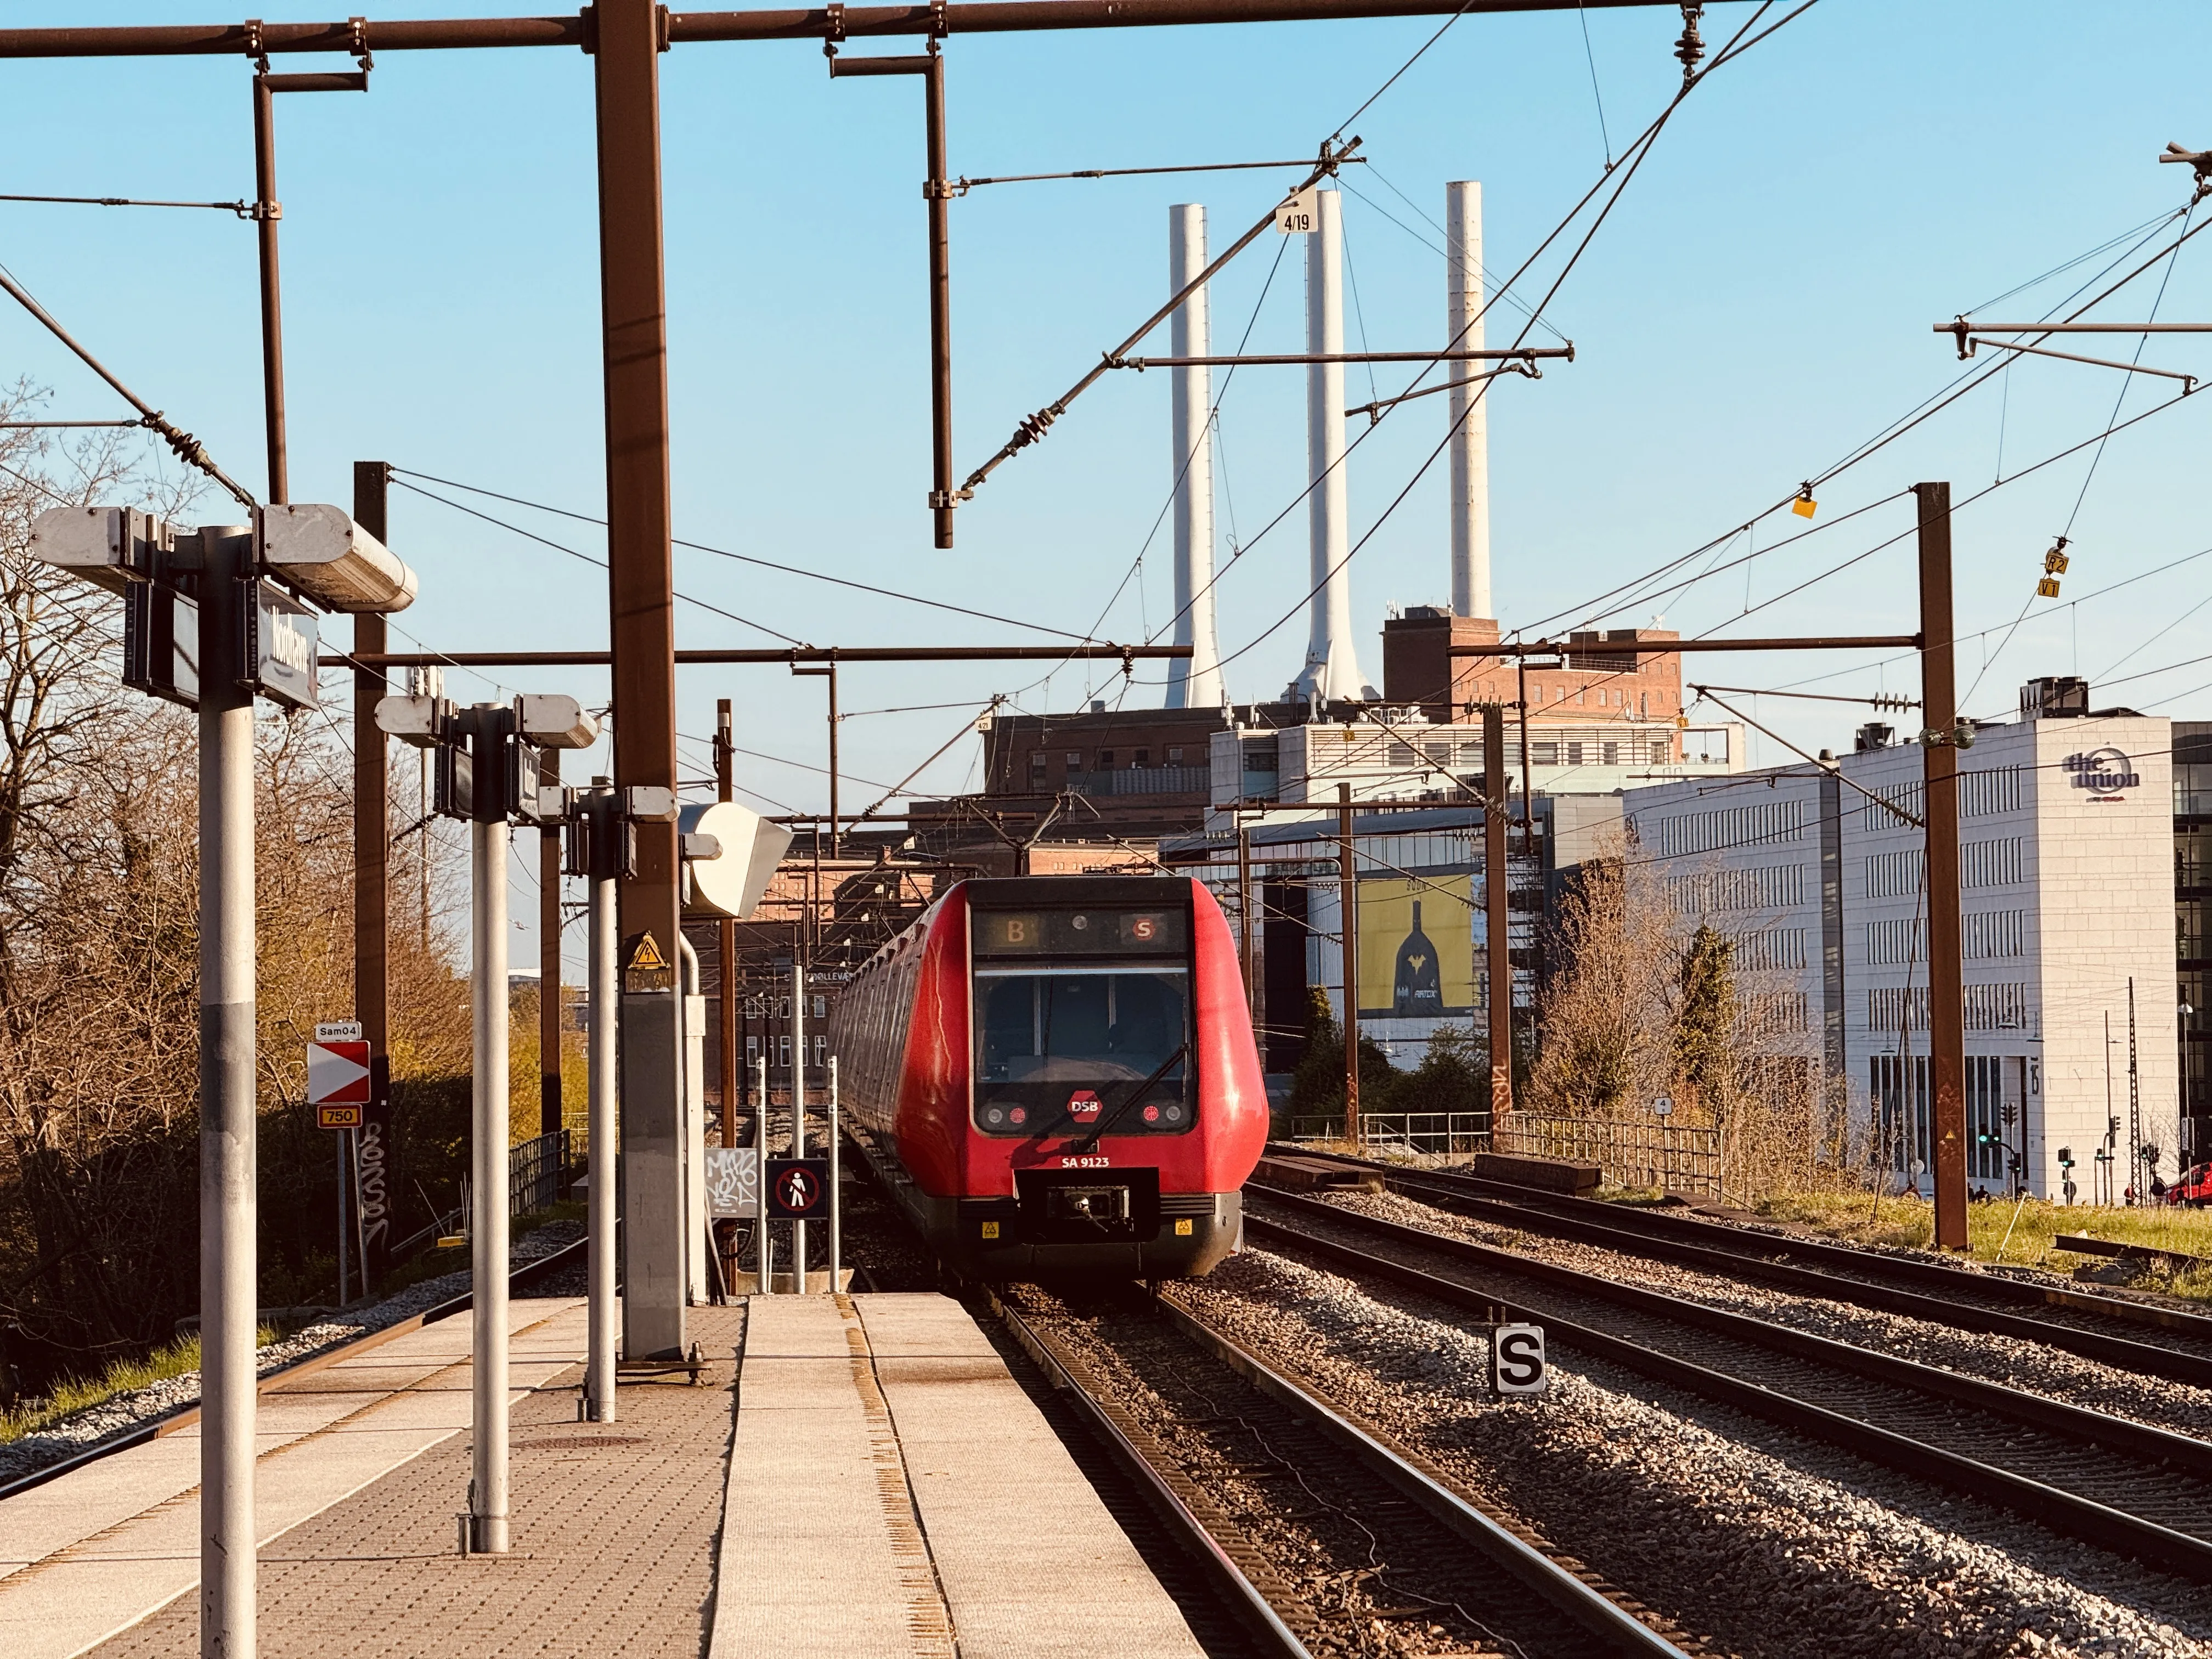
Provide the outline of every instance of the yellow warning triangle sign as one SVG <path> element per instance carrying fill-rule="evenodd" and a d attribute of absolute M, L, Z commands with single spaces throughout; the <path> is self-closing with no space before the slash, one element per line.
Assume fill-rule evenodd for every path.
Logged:
<path fill-rule="evenodd" d="M 652 933 L 647 932 L 641 936 L 628 965 L 632 970 L 663 970 L 669 965 L 660 951 Z"/>

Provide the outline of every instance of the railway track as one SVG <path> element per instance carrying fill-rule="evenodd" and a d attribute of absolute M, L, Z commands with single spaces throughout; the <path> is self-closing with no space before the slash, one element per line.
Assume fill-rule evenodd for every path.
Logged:
<path fill-rule="evenodd" d="M 281 1382 L 289 1382 L 356 1356 L 413 1330 L 466 1312 L 472 1307 L 472 1293 L 465 1292 L 395 1323 L 304 1357 L 265 1373 L 258 1379 L 257 1390 L 264 1390 Z M 150 1420 L 0 1486 L 0 1502 L 123 1450 L 167 1436 L 199 1421 L 202 1408 L 196 1403 Z M 520 1294 L 562 1271 L 583 1264 L 590 1240 L 583 1238 L 510 1271 L 509 1294 Z"/>
<path fill-rule="evenodd" d="M 1277 1189 L 1254 1188 L 1246 1226 L 1254 1242 L 1307 1254 L 1359 1281 L 1393 1283 L 1489 1320 L 1509 1316 L 1541 1322 L 1554 1340 L 1768 1420 L 2200 1585 L 2212 1583 L 2212 1443 L 1559 1265 L 1414 1228 Z"/>
<path fill-rule="evenodd" d="M 1130 1288 L 1079 1307 L 1029 1286 L 988 1294 L 1008 1330 L 1085 1418 L 1095 1437 L 1148 1495 L 1152 1510 L 1208 1572 L 1222 1601 L 1234 1607 L 1255 1651 L 1279 1656 L 1402 1651 L 1378 1632 L 1415 1620 L 1429 1632 L 1464 1644 L 1456 1650 L 1573 1659 L 1581 1655 L 1684 1656 L 1697 1650 L 1662 1635 L 1593 1575 L 1553 1556 L 1510 1518 L 1488 1512 L 1419 1458 L 1376 1436 L 1166 1296 L 1147 1300 Z M 1145 1395 L 1169 1402 L 1169 1416 L 1144 1409 Z"/>
<path fill-rule="evenodd" d="M 1418 1170 L 1298 1147 L 1297 1156 L 1324 1158 L 1379 1176 L 1388 1189 L 1474 1218 L 1768 1284 L 1796 1292 L 1987 1334 L 2037 1342 L 2145 1376 L 2212 1388 L 2212 1317 L 1984 1272 L 1601 1202 L 1545 1194 L 1451 1171 Z"/>

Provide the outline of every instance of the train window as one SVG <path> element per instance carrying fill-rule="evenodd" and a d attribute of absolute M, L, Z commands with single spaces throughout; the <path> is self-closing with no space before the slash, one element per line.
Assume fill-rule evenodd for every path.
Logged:
<path fill-rule="evenodd" d="M 975 1122 L 984 1133 L 1017 1137 L 1085 1131 L 1107 1122 L 1114 1134 L 1174 1133 L 1193 1127 L 1195 1098 L 1190 1089 L 1188 974 L 1180 968 L 1067 970 L 979 968 L 975 975 Z"/>

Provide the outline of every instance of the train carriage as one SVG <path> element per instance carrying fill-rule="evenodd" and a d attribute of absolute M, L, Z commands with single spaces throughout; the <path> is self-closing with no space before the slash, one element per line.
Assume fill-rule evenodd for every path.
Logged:
<path fill-rule="evenodd" d="M 1241 1230 L 1241 1190 L 1265 1142 L 1268 1113 L 1234 939 L 1205 885 L 1188 878 L 1108 875 L 969 880 L 958 884 L 857 972 L 830 1018 L 846 1122 L 939 1257 L 969 1277 L 1002 1280 L 1087 1271 L 1155 1279 L 1205 1274 L 1232 1249 Z"/>

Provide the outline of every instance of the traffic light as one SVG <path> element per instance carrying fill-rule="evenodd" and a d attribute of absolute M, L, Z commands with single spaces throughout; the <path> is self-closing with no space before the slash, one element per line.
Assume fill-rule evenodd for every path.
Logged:
<path fill-rule="evenodd" d="M 2062 1146 L 2057 1152 L 2057 1162 L 2063 1170 L 2069 1170 L 2074 1165 L 2075 1161 L 2069 1146 Z"/>

